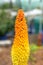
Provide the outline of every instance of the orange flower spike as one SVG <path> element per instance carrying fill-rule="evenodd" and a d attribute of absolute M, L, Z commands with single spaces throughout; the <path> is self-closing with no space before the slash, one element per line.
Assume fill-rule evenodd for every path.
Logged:
<path fill-rule="evenodd" d="M 27 38 L 28 39 L 28 32 L 27 31 L 29 31 L 27 30 L 26 20 L 25 19 L 23 10 L 20 10 L 18 11 L 18 15 L 17 14 L 16 23 L 15 23 L 15 34 L 17 34 L 17 36 L 19 36 L 19 37 L 21 36 L 22 39 Z M 23 36 L 24 38 L 22 38 Z M 20 36 L 19 35 L 20 35 Z M 23 41 L 23 40 L 22 40 Z"/>
<path fill-rule="evenodd" d="M 24 15 L 24 13 L 22 9 L 21 8 L 18 12 L 15 24 L 15 35 L 12 47 L 11 52 L 11 54 L 13 65 L 27 65 L 30 53 L 29 42 L 28 37 L 28 33 L 26 21 Z"/>

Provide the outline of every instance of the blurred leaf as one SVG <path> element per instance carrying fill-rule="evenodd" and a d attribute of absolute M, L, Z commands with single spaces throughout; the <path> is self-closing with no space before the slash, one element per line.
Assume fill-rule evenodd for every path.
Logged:
<path fill-rule="evenodd" d="M 0 35 L 4 35 L 8 32 L 13 30 L 14 23 L 15 17 L 13 18 L 11 18 L 11 16 L 9 12 L 7 13 L 4 11 L 3 10 L 0 14 Z"/>
<path fill-rule="evenodd" d="M 38 46 L 34 44 L 33 44 L 31 45 L 30 46 L 31 52 L 34 52 L 38 50 Z"/>

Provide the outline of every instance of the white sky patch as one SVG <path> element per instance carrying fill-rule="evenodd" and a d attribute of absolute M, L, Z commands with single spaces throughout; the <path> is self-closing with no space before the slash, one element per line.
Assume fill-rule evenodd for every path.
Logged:
<path fill-rule="evenodd" d="M 3 1 L 6 2 L 10 2 L 10 0 L 2 0 L 3 3 Z M 16 0 L 12 0 L 13 4 Z"/>
<path fill-rule="evenodd" d="M 0 2 L 10 2 L 10 0 L 0 0 Z M 31 2 L 35 2 L 36 1 L 37 2 L 41 0 L 31 0 Z M 29 0 L 21 0 L 21 2 L 24 1 L 22 2 L 27 1 L 29 2 Z M 12 0 L 13 4 L 16 0 Z"/>
<path fill-rule="evenodd" d="M 10 0 L 4 0 L 4 2 L 10 2 Z"/>
<path fill-rule="evenodd" d="M 12 0 L 12 2 L 15 2 L 17 0 Z"/>

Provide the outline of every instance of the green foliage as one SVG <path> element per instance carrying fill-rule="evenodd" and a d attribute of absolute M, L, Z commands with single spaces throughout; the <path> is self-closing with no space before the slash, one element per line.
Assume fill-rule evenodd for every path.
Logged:
<path fill-rule="evenodd" d="M 1 5 L 0 8 L 1 9 L 11 9 L 15 11 L 17 11 L 20 7 L 15 3 L 16 4 L 9 3 L 5 3 Z"/>
<path fill-rule="evenodd" d="M 31 44 L 30 47 L 30 53 L 31 51 L 30 56 L 30 61 L 33 62 L 31 61 L 36 61 L 36 58 L 32 55 L 35 53 L 36 53 L 39 48 L 37 45 L 33 44 Z"/>
<path fill-rule="evenodd" d="M 31 45 L 30 46 L 31 52 L 34 52 L 38 50 L 38 46 L 34 44 L 33 44 Z"/>
<path fill-rule="evenodd" d="M 13 20 L 10 14 L 11 13 L 7 13 L 3 11 L 0 13 L 0 36 L 4 35 L 8 32 L 13 30 L 14 26 L 13 28 L 14 24 L 14 18 Z"/>
<path fill-rule="evenodd" d="M 9 9 L 10 8 L 10 4 L 8 3 L 4 3 L 4 4 L 0 6 L 0 9 Z"/>

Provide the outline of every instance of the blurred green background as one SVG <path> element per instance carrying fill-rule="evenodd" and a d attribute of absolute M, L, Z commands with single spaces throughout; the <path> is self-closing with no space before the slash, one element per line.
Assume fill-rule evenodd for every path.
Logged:
<path fill-rule="evenodd" d="M 24 10 L 24 12 L 28 12 L 36 9 L 43 10 L 43 5 L 42 0 L 0 0 L 0 36 L 6 35 L 6 34 L 10 32 L 14 32 L 14 26 L 16 15 L 12 16 L 11 13 L 13 12 L 17 12 L 19 10 L 17 9 L 21 9 L 20 8 Z M 36 16 L 32 18 L 31 17 L 30 15 L 31 21 L 29 18 L 29 15 L 25 16 L 27 21 L 28 27 L 30 31 L 31 27 L 28 26 L 32 23 L 30 22 L 32 21 L 34 23 L 33 26 L 33 32 L 31 32 L 31 35 L 33 33 L 34 34 L 38 34 L 40 32 L 38 31 L 42 32 L 43 30 L 43 23 L 42 16 L 43 18 L 42 14 Z M 40 30 L 40 22 L 41 20 L 42 29 Z M 32 16 L 33 16 L 33 15 L 32 14 Z M 28 32 L 30 33 L 29 31 Z"/>

